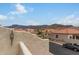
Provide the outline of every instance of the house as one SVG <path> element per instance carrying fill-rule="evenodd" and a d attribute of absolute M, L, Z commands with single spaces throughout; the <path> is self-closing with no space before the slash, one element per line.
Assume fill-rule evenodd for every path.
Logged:
<path fill-rule="evenodd" d="M 27 32 L 25 30 L 21 29 L 13 29 L 17 32 Z"/>
<path fill-rule="evenodd" d="M 58 30 L 60 29 L 53 29 L 51 30 L 53 31 L 49 32 L 49 36 L 50 40 L 56 40 L 63 41 L 69 43 L 75 43 L 79 44 L 79 30 L 74 28 L 66 28 L 62 29 Z"/>
<path fill-rule="evenodd" d="M 30 28 L 24 30 L 27 32 L 35 33 L 35 30 L 33 29 L 28 29 Z"/>

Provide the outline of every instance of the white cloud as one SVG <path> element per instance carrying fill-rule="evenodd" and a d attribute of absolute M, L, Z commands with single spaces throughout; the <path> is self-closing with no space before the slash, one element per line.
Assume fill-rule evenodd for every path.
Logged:
<path fill-rule="evenodd" d="M 25 7 L 21 4 L 15 4 L 14 7 L 15 5 L 14 11 L 11 11 L 7 14 L 10 15 L 16 15 L 23 14 L 28 12 L 27 8 L 26 10 Z"/>
<path fill-rule="evenodd" d="M 56 21 L 53 22 L 59 24 L 70 25 L 79 26 L 79 17 L 77 17 L 73 14 L 68 16 L 67 16 Z"/>
<path fill-rule="evenodd" d="M 39 25 L 39 23 L 33 20 L 28 20 L 26 23 L 26 25 Z"/>
<path fill-rule="evenodd" d="M 19 13 L 23 13 L 21 14 L 26 13 L 28 12 L 23 5 L 19 4 L 14 5 L 16 6 L 16 11 Z"/>
<path fill-rule="evenodd" d="M 17 15 L 21 15 L 29 12 L 33 12 L 34 10 L 34 8 L 30 7 L 29 8 L 25 8 L 25 6 L 19 3 L 18 4 L 14 4 L 14 8 L 15 6 L 14 10 L 13 10 L 8 13 L 8 15 L 13 15 L 11 16 Z"/>
<path fill-rule="evenodd" d="M 6 20 L 8 17 L 4 15 L 0 15 L 0 20 Z"/>

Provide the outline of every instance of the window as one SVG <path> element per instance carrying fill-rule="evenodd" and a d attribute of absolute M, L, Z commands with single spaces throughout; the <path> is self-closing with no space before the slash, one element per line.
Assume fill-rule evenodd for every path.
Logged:
<path fill-rule="evenodd" d="M 76 36 L 76 39 L 79 39 L 79 36 Z"/>
<path fill-rule="evenodd" d="M 73 39 L 73 36 L 72 35 L 68 35 L 68 39 Z"/>
<path fill-rule="evenodd" d="M 69 37 L 71 38 L 69 39 L 75 39 L 75 36 L 73 35 Z"/>
<path fill-rule="evenodd" d="M 75 36 L 73 36 L 73 39 L 75 39 Z"/>
<path fill-rule="evenodd" d="M 56 35 L 56 38 L 58 38 L 58 35 Z"/>
<path fill-rule="evenodd" d="M 70 39 L 72 39 L 72 36 L 70 36 Z"/>

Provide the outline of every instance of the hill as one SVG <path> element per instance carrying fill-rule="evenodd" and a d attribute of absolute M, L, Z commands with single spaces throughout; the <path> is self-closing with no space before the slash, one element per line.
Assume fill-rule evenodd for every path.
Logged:
<path fill-rule="evenodd" d="M 30 26 L 20 25 L 15 24 L 10 26 L 4 26 L 10 28 L 23 29 L 41 29 L 39 28 L 46 29 L 53 29 L 51 28 L 56 29 L 60 29 L 63 28 L 61 29 L 66 28 L 79 28 L 71 25 L 66 25 L 58 24 L 46 25 L 35 25 L 37 26 L 29 25 Z"/>

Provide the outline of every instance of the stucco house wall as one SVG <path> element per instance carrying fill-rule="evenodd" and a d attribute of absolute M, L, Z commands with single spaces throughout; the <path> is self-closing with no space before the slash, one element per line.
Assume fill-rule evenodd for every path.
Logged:
<path fill-rule="evenodd" d="M 67 34 L 59 34 L 53 33 L 49 35 L 49 38 L 52 38 L 49 40 L 59 40 L 63 41 L 67 43 L 75 43 L 79 44 L 79 39 L 74 39 L 69 37 L 74 35 L 70 34 L 71 35 Z M 56 38 L 56 35 L 58 35 L 58 38 Z"/>

